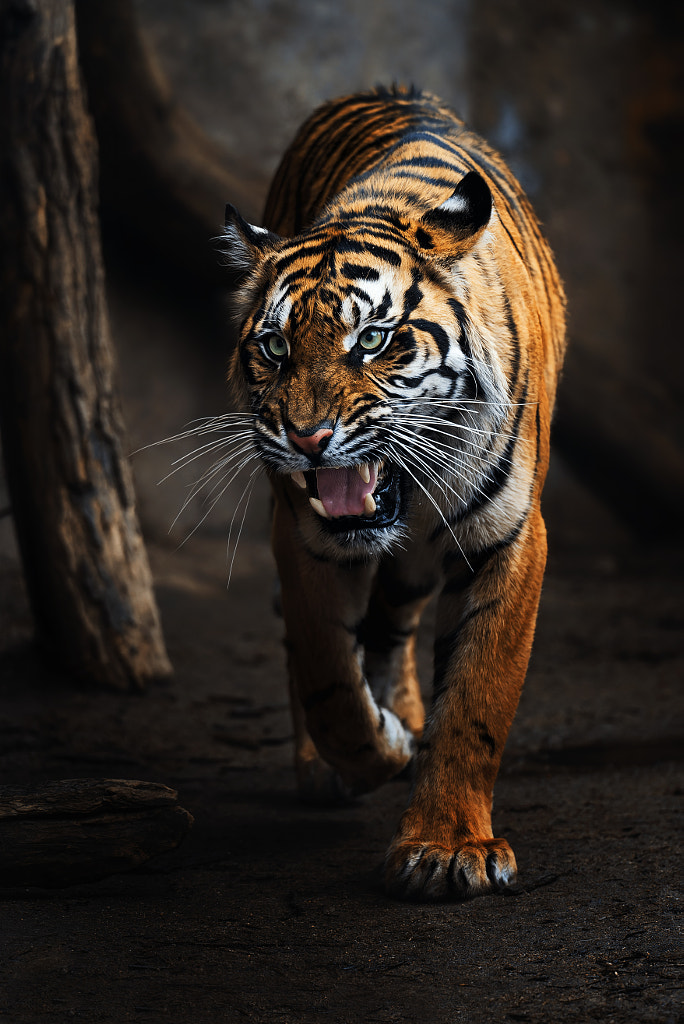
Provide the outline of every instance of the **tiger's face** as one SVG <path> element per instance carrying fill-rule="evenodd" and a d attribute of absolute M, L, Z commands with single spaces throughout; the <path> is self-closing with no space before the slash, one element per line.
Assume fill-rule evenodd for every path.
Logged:
<path fill-rule="evenodd" d="M 239 335 L 232 376 L 239 381 L 253 416 L 255 443 L 272 476 L 289 477 L 309 502 L 302 530 L 332 553 L 345 556 L 378 555 L 404 536 L 417 506 L 453 505 L 450 480 L 458 463 L 457 476 L 467 476 L 467 453 L 487 384 L 472 353 L 473 327 L 455 286 L 454 274 L 428 256 L 434 234 L 408 232 L 400 240 L 394 227 L 392 242 L 369 235 L 367 222 L 327 223 L 293 239 L 283 239 L 247 224 L 235 213 L 227 230 L 233 259 L 242 261 L 246 275 L 238 297 Z"/>

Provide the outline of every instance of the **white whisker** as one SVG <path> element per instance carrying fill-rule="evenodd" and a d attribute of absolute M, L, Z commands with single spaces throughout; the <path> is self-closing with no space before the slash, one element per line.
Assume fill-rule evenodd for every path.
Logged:
<path fill-rule="evenodd" d="M 172 463 L 173 469 L 158 481 L 158 485 L 165 482 L 177 473 L 185 468 L 202 456 L 211 454 L 223 448 L 227 448 L 232 445 L 236 451 L 239 447 L 251 442 L 251 433 L 245 433 L 244 437 L 224 439 L 220 441 L 216 441 L 179 459 Z"/>
<path fill-rule="evenodd" d="M 453 474 L 484 497 L 485 493 L 476 481 L 453 465 L 449 465 L 446 460 L 442 462 L 435 455 L 430 445 L 419 440 L 415 435 L 405 431 L 399 431 L 400 436 L 414 448 L 418 448 L 422 453 L 423 457 L 438 469 Z M 457 465 L 464 469 L 468 469 L 468 463 L 458 457 L 458 453 L 453 450 L 444 449 L 441 453 L 448 456 L 449 460 L 455 460 Z M 467 505 L 466 500 L 445 482 L 441 481 L 461 500 L 463 504 Z M 437 486 L 442 485 L 438 479 L 431 476 Z M 486 461 L 481 459 L 479 461 Z"/>
<path fill-rule="evenodd" d="M 434 507 L 445 526 L 448 530 L 466 563 L 472 571 L 472 568 L 465 554 L 459 541 L 435 499 L 423 485 L 406 464 L 397 454 L 394 448 L 390 446 L 391 456 L 397 463 L 413 480 L 416 484 L 423 492 Z"/>
<path fill-rule="evenodd" d="M 218 482 L 204 498 L 205 504 L 214 493 L 217 486 L 221 484 L 228 474 L 234 471 L 232 479 L 247 465 L 256 457 L 251 445 L 245 444 L 240 451 L 231 453 L 227 458 L 216 460 L 190 487 L 190 491 L 183 503 L 171 526 L 173 527 L 179 517 L 193 500 L 199 496 L 204 488 L 220 473 L 222 474 Z"/>
<path fill-rule="evenodd" d="M 399 410 L 398 415 L 404 421 L 428 425 L 434 424 L 443 428 L 461 429 L 488 437 L 500 437 L 506 439 L 510 439 L 516 437 L 516 435 L 491 429 L 477 428 L 471 425 L 450 420 L 443 417 L 434 417 L 418 412 L 406 412 Z M 462 410 L 467 415 L 471 415 L 470 410 Z M 393 414 L 396 415 L 398 411 L 393 410 Z"/>
<path fill-rule="evenodd" d="M 251 444 L 244 444 L 240 448 L 221 458 L 212 464 L 194 483 L 190 485 L 191 489 L 180 511 L 182 513 L 187 506 L 216 475 L 225 470 L 229 471 L 230 463 L 240 459 L 253 448 Z"/>
<path fill-rule="evenodd" d="M 192 461 L 196 457 L 217 447 L 229 444 L 235 441 L 244 439 L 253 436 L 253 430 L 242 430 L 238 432 L 231 434 L 227 437 L 222 437 L 206 443 L 176 459 L 171 464 L 175 466 L 185 460 Z"/>
<path fill-rule="evenodd" d="M 473 441 L 461 438 L 446 431 L 439 430 L 431 426 L 425 426 L 426 431 L 430 434 L 422 435 L 411 434 L 412 437 L 422 437 L 424 441 L 443 453 L 448 454 L 457 451 L 471 459 L 475 459 L 490 467 L 496 462 L 504 461 L 512 465 L 514 461 L 506 456 L 497 453 L 493 450 L 477 444 Z M 433 439 L 432 434 L 440 434 L 460 442 L 468 447 L 455 449 L 443 443 Z M 485 458 L 474 453 L 476 450 L 490 455 L 490 458 Z M 395 421 L 393 428 L 397 426 Z M 407 421 L 410 425 L 412 421 Z"/>
<path fill-rule="evenodd" d="M 434 453 L 417 441 L 415 437 L 407 432 L 399 431 L 399 438 L 420 450 L 424 459 L 437 470 L 455 475 L 469 484 L 469 479 L 454 467 L 446 465 L 435 457 Z M 421 465 L 412 460 L 415 467 L 421 469 L 438 488 L 446 495 L 445 488 L 451 491 L 463 505 L 467 505 L 465 499 L 450 485 L 442 478 L 438 478 L 433 471 L 427 472 L 425 465 Z M 402 449 L 406 458 L 410 460 L 410 449 L 402 444 Z M 393 435 L 392 440 L 397 440 L 397 436 Z"/>
<path fill-rule="evenodd" d="M 187 542 L 205 521 L 238 475 L 246 467 L 254 456 L 251 456 L 244 460 L 232 474 L 221 490 L 216 496 L 203 516 L 183 540 L 181 546 Z M 225 475 L 220 482 L 221 484 L 225 479 Z M 178 520 L 177 516 L 173 524 Z"/>
<path fill-rule="evenodd" d="M 501 438 L 505 440 L 526 440 L 507 433 L 474 428 L 465 424 L 455 424 L 448 421 L 436 419 L 428 419 L 421 417 L 405 416 L 397 417 L 403 422 L 422 426 L 434 433 L 442 432 L 444 435 L 463 442 L 482 451 L 490 451 L 488 447 L 477 444 L 475 440 L 464 438 L 448 430 L 443 430 L 444 427 L 450 427 L 454 430 L 464 430 L 477 435 L 481 435 L 485 438 Z"/>
<path fill-rule="evenodd" d="M 236 515 L 243 498 L 245 503 L 243 512 L 230 563 L 226 588 L 229 588 L 232 577 L 233 569 L 237 551 L 246 519 L 247 513 L 253 490 L 259 476 L 264 468 L 260 463 L 250 474 L 250 476 L 236 505 L 229 527 L 226 551 L 227 558 L 229 556 L 231 536 Z"/>
<path fill-rule="evenodd" d="M 242 458 L 242 465 L 248 464 L 251 459 L 257 457 L 255 452 L 250 452 L 250 446 L 246 446 L 238 452 L 234 453 L 228 458 L 219 460 L 212 469 L 211 473 L 207 472 L 204 477 L 199 479 L 204 481 L 202 485 L 205 488 L 213 478 L 220 472 L 225 470 L 222 480 L 231 470 L 231 464 L 237 460 Z M 221 483 L 220 479 L 203 497 L 203 502 L 208 502 Z M 200 487 L 197 493 L 203 488 Z"/>
<path fill-rule="evenodd" d="M 198 437 L 210 433 L 226 432 L 234 427 L 241 426 L 248 429 L 253 423 L 255 418 L 252 414 L 238 413 L 226 413 L 213 417 L 204 417 L 192 422 L 199 424 L 174 435 L 154 441 L 135 450 L 130 454 L 134 455 L 158 446 L 184 440 L 190 437 Z"/>
<path fill-rule="evenodd" d="M 404 434 L 403 437 L 409 442 L 412 447 L 419 447 L 422 452 L 422 457 L 438 469 L 454 475 L 467 484 L 469 489 L 474 490 L 483 497 L 487 497 L 485 493 L 477 482 L 470 477 L 453 466 L 441 463 L 434 455 L 428 447 L 418 445 L 415 436 L 410 434 Z M 436 478 L 432 470 L 427 475 L 430 480 L 443 491 L 442 484 L 455 494 L 462 503 L 467 506 L 466 500 L 445 480 Z M 458 459 L 458 467 L 467 468 L 467 463 L 462 460 Z M 416 467 L 426 472 L 426 466 L 413 462 Z M 445 453 L 451 458 L 458 458 L 453 451 Z"/>

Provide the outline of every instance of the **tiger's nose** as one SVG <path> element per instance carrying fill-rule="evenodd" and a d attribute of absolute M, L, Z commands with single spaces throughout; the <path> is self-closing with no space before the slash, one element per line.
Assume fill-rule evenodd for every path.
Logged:
<path fill-rule="evenodd" d="M 333 430 L 329 428 L 320 428 L 311 433 L 305 434 L 299 434 L 293 430 L 287 431 L 287 437 L 292 446 L 308 456 L 320 454 L 326 448 L 333 433 Z"/>

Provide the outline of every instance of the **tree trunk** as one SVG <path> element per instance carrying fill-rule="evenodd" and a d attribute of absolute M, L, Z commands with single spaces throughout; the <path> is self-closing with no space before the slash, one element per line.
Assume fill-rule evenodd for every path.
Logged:
<path fill-rule="evenodd" d="M 132 780 L 76 779 L 48 782 L 34 790 L 0 787 L 0 876 L 3 885 L 65 886 L 95 880 L 136 867 L 150 858 L 174 848 L 181 842 L 193 823 L 193 817 L 177 803 L 177 793 L 163 785 Z"/>
<path fill-rule="evenodd" d="M 170 672 L 161 632 L 148 563 L 136 515 L 131 473 L 122 453 L 122 420 L 115 388 L 97 217 L 96 144 L 84 101 L 78 67 L 72 0 L 2 0 L 0 7 L 0 89 L 3 99 L 0 126 L 0 236 L 4 258 L 0 273 L 0 426 L 13 512 L 38 636 L 68 671 L 121 689 Z"/>
<path fill-rule="evenodd" d="M 222 230 L 225 205 L 230 200 L 249 219 L 258 219 L 268 182 L 246 162 L 226 153 L 202 131 L 177 101 L 141 34 L 132 0 L 76 0 L 79 47 L 102 158 L 101 195 L 107 231 L 122 230 L 152 249 L 164 261 L 180 268 L 186 276 L 214 287 L 227 287 L 231 278 L 227 268 L 220 266 L 213 240 Z"/>

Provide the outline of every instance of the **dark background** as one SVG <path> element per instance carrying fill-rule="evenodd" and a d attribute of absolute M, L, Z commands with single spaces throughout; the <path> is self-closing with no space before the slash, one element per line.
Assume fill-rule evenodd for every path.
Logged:
<path fill-rule="evenodd" d="M 178 547 L 204 514 L 199 501 L 168 531 L 193 474 L 157 484 L 181 452 L 163 444 L 133 457 L 139 502 L 175 677 L 140 696 L 88 691 L 41 663 L 31 645 L 32 627 L 9 517 L 0 520 L 0 733 L 4 779 L 14 784 L 85 775 L 152 779 L 175 787 L 197 823 L 185 845 L 140 872 L 66 890 L 6 890 L 1 933 L 0 1014 L 10 1021 L 302 1021 L 528 1020 L 675 1021 L 679 964 L 675 941 L 679 886 L 683 670 L 680 518 L 665 473 L 657 502 L 649 495 L 647 439 L 658 467 L 669 443 L 681 454 L 682 318 L 682 17 L 672 5 L 617 2 L 362 2 L 138 0 L 141 23 L 178 98 L 249 179 L 248 216 L 258 220 L 270 174 L 297 126 L 320 100 L 381 82 L 413 82 L 442 96 L 506 155 L 533 200 L 558 259 L 569 297 L 570 357 L 560 394 L 556 446 L 545 500 L 551 555 L 530 674 L 496 789 L 495 829 L 512 840 L 522 881 L 511 897 L 493 896 L 465 905 L 417 907 L 391 903 L 381 893 L 375 872 L 409 790 L 401 781 L 341 811 L 303 809 L 294 798 L 280 622 L 272 615 L 267 493 L 255 493 L 227 592 L 226 527 L 241 489 L 239 484 L 182 547 Z M 175 433 L 192 417 L 223 412 L 229 335 L 223 294 L 178 273 L 175 259 L 144 247 L 103 208 L 110 309 L 131 451 Z M 585 394 L 589 413 L 599 404 L 619 435 L 592 460 L 579 416 Z M 426 632 L 420 657 L 428 680 L 430 648 Z"/>
<path fill-rule="evenodd" d="M 504 153 L 529 194 L 554 249 L 568 293 L 571 344 L 565 391 L 561 390 L 556 429 L 557 448 L 566 463 L 642 535 L 677 536 L 676 521 L 684 495 L 684 433 L 681 414 L 684 361 L 679 306 L 684 201 L 682 197 L 684 113 L 682 19 L 676 5 L 611 2 L 517 2 L 389 4 L 379 2 L 258 4 L 140 0 L 138 5 L 145 31 L 181 102 L 225 151 L 248 185 L 243 213 L 259 221 L 269 177 L 299 124 L 321 100 L 381 82 L 412 82 L 439 95 Z M 128 420 L 134 441 L 144 443 L 156 432 L 145 423 L 139 431 L 134 411 Z M 215 323 L 219 351 L 226 341 L 220 308 Z M 105 241 L 118 237 L 118 223 L 106 223 Z M 175 433 L 176 418 L 163 433 Z M 136 267 L 136 278 L 151 268 Z"/>

